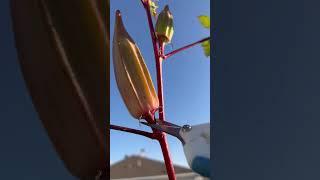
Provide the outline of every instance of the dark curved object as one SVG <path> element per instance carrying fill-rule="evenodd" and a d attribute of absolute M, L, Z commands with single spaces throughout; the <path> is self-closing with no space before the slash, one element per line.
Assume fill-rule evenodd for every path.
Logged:
<path fill-rule="evenodd" d="M 23 75 L 34 105 L 54 147 L 67 168 L 73 175 L 83 179 L 93 179 L 102 170 L 107 171 L 109 164 L 108 156 L 109 148 L 109 139 L 106 132 L 109 114 L 109 39 L 106 24 L 102 17 L 104 13 L 101 1 L 85 0 L 11 0 L 13 27 L 18 55 Z"/>

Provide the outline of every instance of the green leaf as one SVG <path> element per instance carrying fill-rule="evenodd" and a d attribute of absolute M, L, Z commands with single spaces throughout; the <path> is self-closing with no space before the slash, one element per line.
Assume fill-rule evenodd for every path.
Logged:
<path fill-rule="evenodd" d="M 156 17 L 157 13 L 157 11 L 156 11 L 158 7 L 157 5 L 154 1 L 150 0 L 149 0 L 150 10 L 150 11 L 152 15 L 152 16 Z"/>
<path fill-rule="evenodd" d="M 210 17 L 205 15 L 201 15 L 199 16 L 198 17 L 198 18 L 200 22 L 203 27 L 209 29 L 210 27 Z"/>
<path fill-rule="evenodd" d="M 201 42 L 201 45 L 203 48 L 205 56 L 208 57 L 210 56 L 210 42 L 208 39 L 206 42 L 205 40 L 202 44 Z"/>

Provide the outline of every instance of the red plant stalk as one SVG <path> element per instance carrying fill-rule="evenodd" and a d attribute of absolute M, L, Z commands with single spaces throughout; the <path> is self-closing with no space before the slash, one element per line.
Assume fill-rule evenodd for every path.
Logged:
<path fill-rule="evenodd" d="M 163 55 L 164 53 L 161 54 L 162 58 L 165 59 L 166 59 L 177 53 L 187 49 L 193 46 L 208 40 L 210 40 L 210 37 L 206 37 L 206 38 L 200 40 L 185 46 L 175 50 L 165 55 Z"/>
<path fill-rule="evenodd" d="M 165 121 L 164 104 L 163 91 L 162 70 L 162 58 L 160 57 L 160 53 L 157 45 L 157 41 L 151 15 L 150 8 L 149 0 L 142 0 L 143 5 L 146 11 L 148 22 L 150 32 L 152 41 L 155 59 L 156 63 L 157 77 L 157 81 L 159 104 L 159 120 L 161 121 Z M 165 163 L 168 176 L 169 180 L 176 180 L 175 172 L 172 161 L 170 156 L 169 149 L 166 137 L 166 134 L 162 132 L 158 132 L 154 130 L 153 131 L 153 132 L 159 134 L 159 136 L 158 140 L 160 144 Z M 162 43 L 161 45 L 160 44 L 162 50 Z"/>
<path fill-rule="evenodd" d="M 125 127 L 114 125 L 110 125 L 110 129 L 114 129 L 115 130 L 127 132 L 143 136 L 147 137 L 151 139 L 155 139 L 157 138 L 155 134 L 153 133 L 148 132 L 135 129 L 133 129 Z"/>

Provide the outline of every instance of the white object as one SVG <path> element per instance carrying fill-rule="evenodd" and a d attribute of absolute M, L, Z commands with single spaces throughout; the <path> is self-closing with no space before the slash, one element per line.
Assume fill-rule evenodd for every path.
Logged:
<path fill-rule="evenodd" d="M 183 147 L 186 158 L 189 165 L 194 171 L 206 177 L 209 177 L 211 168 L 210 167 L 210 123 L 206 123 L 206 124 L 195 125 L 190 128 L 192 129 L 181 128 L 180 132 L 179 133 L 182 138 L 184 141 Z"/>

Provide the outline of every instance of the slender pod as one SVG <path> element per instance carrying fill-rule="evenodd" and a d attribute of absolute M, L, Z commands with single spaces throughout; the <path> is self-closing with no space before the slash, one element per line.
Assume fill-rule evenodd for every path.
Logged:
<path fill-rule="evenodd" d="M 123 24 L 120 11 L 116 10 L 116 16 L 114 33 L 113 42 L 113 57 L 114 71 L 118 88 L 126 106 L 132 116 L 137 119 L 144 118 L 151 115 L 157 110 L 159 105 L 159 101 L 150 75 L 146 65 L 139 49 L 136 44 L 130 36 L 126 30 Z"/>
<path fill-rule="evenodd" d="M 169 9 L 169 7 L 167 4 L 162 11 L 160 13 L 157 19 L 157 21 L 155 27 L 155 32 L 158 39 L 163 43 L 170 43 L 173 36 L 174 31 L 173 22 L 173 16 Z"/>

